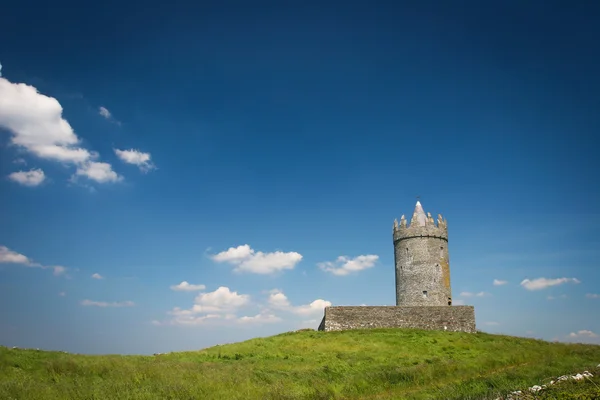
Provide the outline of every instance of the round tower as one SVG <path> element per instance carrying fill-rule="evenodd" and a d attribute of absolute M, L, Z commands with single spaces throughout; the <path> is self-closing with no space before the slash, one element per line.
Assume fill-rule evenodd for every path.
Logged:
<path fill-rule="evenodd" d="M 393 239 L 395 256 L 396 288 L 396 306 L 448 306 L 452 305 L 449 262 L 447 223 L 438 213 L 437 226 L 430 213 L 425 213 L 421 204 L 418 200 L 409 226 L 403 214 L 400 223 L 394 220 Z"/>

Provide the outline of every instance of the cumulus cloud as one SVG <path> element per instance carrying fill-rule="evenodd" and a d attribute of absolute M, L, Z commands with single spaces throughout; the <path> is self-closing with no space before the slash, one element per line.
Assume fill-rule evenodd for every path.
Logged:
<path fill-rule="evenodd" d="M 207 287 L 206 286 L 201 284 L 196 285 L 188 283 L 187 281 L 183 281 L 179 284 L 170 286 L 170 289 L 176 291 L 196 291 L 203 290 Z"/>
<path fill-rule="evenodd" d="M 78 167 L 75 174 L 77 176 L 83 176 L 91 180 L 93 180 L 99 183 L 118 182 L 123 180 L 123 177 L 119 175 L 113 170 L 111 165 L 107 163 L 103 162 L 95 162 L 90 162 L 81 163 Z"/>
<path fill-rule="evenodd" d="M 238 294 L 237 292 L 233 292 L 227 287 L 222 286 L 213 292 L 199 294 L 195 299 L 195 303 L 192 309 L 193 311 L 198 313 L 207 312 L 215 312 L 219 313 L 235 311 L 237 309 L 247 304 L 250 299 L 249 295 Z"/>
<path fill-rule="evenodd" d="M 495 286 L 499 286 L 504 285 L 508 283 L 508 281 L 496 279 L 493 280 L 493 285 Z"/>
<path fill-rule="evenodd" d="M 224 263 L 228 263 L 237 267 L 233 271 L 240 272 L 247 272 L 259 274 L 270 274 L 287 269 L 292 270 L 302 259 L 302 255 L 296 252 L 284 252 L 278 251 L 269 253 L 257 252 L 247 244 L 236 247 L 232 247 L 211 257 L 215 262 Z"/>
<path fill-rule="evenodd" d="M 549 287 L 555 286 L 567 283 L 579 284 L 581 282 L 575 278 L 565 278 L 567 277 L 553 279 L 549 279 L 542 277 L 531 280 L 529 279 L 525 279 L 519 284 L 523 287 L 528 290 L 532 291 L 545 289 Z"/>
<path fill-rule="evenodd" d="M 107 307 L 131 307 L 135 305 L 135 303 L 131 301 L 113 302 L 95 301 L 89 300 L 85 300 L 81 301 L 81 305 L 86 306 Z"/>
<path fill-rule="evenodd" d="M 599 337 L 599 335 L 589 330 L 580 330 L 576 332 L 571 332 L 569 335 L 570 338 L 595 338 Z"/>
<path fill-rule="evenodd" d="M 489 296 L 490 294 L 482 291 L 482 292 L 475 293 L 469 292 L 461 292 L 459 296 L 464 297 L 482 297 Z"/>
<path fill-rule="evenodd" d="M 588 293 L 587 295 L 586 293 L 586 298 L 595 299 L 596 299 L 600 298 L 600 294 L 596 294 Z"/>
<path fill-rule="evenodd" d="M 98 273 L 95 273 L 91 275 L 91 278 L 99 280 L 103 279 L 105 278 Z"/>
<path fill-rule="evenodd" d="M 292 306 L 287 297 L 282 291 L 276 289 L 270 292 L 268 299 L 268 305 L 274 309 L 290 312 L 298 315 L 305 316 L 313 315 L 323 313 L 325 307 L 329 307 L 333 303 L 322 299 L 318 299 L 306 305 Z"/>
<path fill-rule="evenodd" d="M 34 187 L 40 185 L 46 178 L 43 170 L 39 169 L 32 169 L 28 171 L 22 171 L 14 172 L 8 175 L 9 179 L 20 184 L 24 186 Z"/>
<path fill-rule="evenodd" d="M 55 98 L 39 93 L 35 87 L 22 83 L 13 83 L 4 78 L 0 78 L 0 127 L 11 133 L 10 143 L 42 159 L 76 165 L 82 171 L 93 169 L 92 160 L 98 158 L 98 154 L 87 150 L 81 146 L 81 142 L 71 126 L 62 116 L 63 108 Z M 92 180 L 102 183 L 115 181 L 107 178 L 102 175 L 90 174 L 81 174 Z M 110 164 L 103 163 L 112 171 Z"/>
<path fill-rule="evenodd" d="M 151 170 L 156 168 L 151 161 L 151 157 L 150 153 L 145 153 L 135 149 L 125 150 L 114 149 L 115 153 L 120 160 L 126 163 L 135 165 L 143 172 L 147 172 Z"/>
<path fill-rule="evenodd" d="M 379 255 L 361 255 L 352 259 L 345 256 L 340 256 L 333 262 L 322 262 L 317 264 L 322 270 L 338 276 L 343 276 L 369 268 L 373 267 L 379 258 Z"/>

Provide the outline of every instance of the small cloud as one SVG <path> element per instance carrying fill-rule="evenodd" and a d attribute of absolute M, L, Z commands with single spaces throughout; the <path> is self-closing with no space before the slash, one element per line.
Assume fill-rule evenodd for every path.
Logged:
<path fill-rule="evenodd" d="M 40 185 L 46 178 L 43 170 L 39 169 L 32 169 L 28 171 L 22 171 L 14 172 L 8 175 L 9 179 L 24 186 L 33 187 Z"/>
<path fill-rule="evenodd" d="M 333 262 L 322 262 L 317 264 L 322 270 L 338 276 L 344 276 L 354 272 L 356 272 L 373 267 L 379 258 L 379 255 L 361 255 L 351 259 L 345 256 L 340 256 Z"/>
<path fill-rule="evenodd" d="M 91 275 L 91 278 L 98 280 L 104 279 L 104 277 L 97 273 L 95 273 Z"/>
<path fill-rule="evenodd" d="M 495 286 L 499 286 L 504 285 L 508 283 L 508 281 L 496 279 L 493 280 L 493 285 Z"/>
<path fill-rule="evenodd" d="M 491 294 L 482 291 L 482 292 L 475 293 L 469 292 L 461 292 L 459 296 L 464 297 L 480 297 L 491 296 Z"/>
<path fill-rule="evenodd" d="M 457 305 L 457 306 L 461 305 L 465 305 L 465 301 L 461 299 L 456 299 L 452 301 L 453 305 Z"/>
<path fill-rule="evenodd" d="M 58 295 L 62 297 L 65 297 L 66 296 L 66 292 L 62 291 L 64 292 L 60 292 Z"/>
<path fill-rule="evenodd" d="M 528 335 L 533 335 L 535 332 L 531 330 L 527 330 L 525 333 Z"/>
<path fill-rule="evenodd" d="M 170 286 L 170 289 L 176 291 L 196 291 L 203 290 L 207 287 L 206 286 L 201 284 L 196 285 L 188 283 L 187 281 L 183 281 L 179 284 Z"/>
<path fill-rule="evenodd" d="M 484 325 L 491 326 L 497 326 L 501 325 L 497 322 L 493 321 L 488 321 L 490 322 L 484 322 Z"/>
<path fill-rule="evenodd" d="M 25 159 L 21 158 L 16 158 L 18 159 L 13 160 L 13 163 L 19 165 L 27 165 L 27 163 Z"/>
<path fill-rule="evenodd" d="M 88 299 L 81 301 L 81 305 L 86 306 L 107 307 L 131 307 L 135 305 L 134 302 L 130 301 L 116 302 L 109 302 L 86 300 Z"/>
<path fill-rule="evenodd" d="M 120 126 L 121 124 L 120 122 L 115 119 L 110 111 L 106 108 L 102 106 L 100 106 L 98 110 L 99 115 L 100 115 L 106 119 Z"/>
<path fill-rule="evenodd" d="M 75 180 L 77 176 L 82 176 L 99 183 L 103 183 L 118 182 L 123 180 L 123 177 L 119 175 L 113 170 L 111 165 L 107 163 L 101 162 L 88 162 L 84 163 L 81 163 L 77 168 L 75 175 L 72 179 Z"/>
<path fill-rule="evenodd" d="M 541 277 L 543 278 L 532 279 L 534 280 L 525 279 L 519 284 L 527 290 L 533 291 L 545 289 L 552 286 L 555 286 L 570 282 L 575 284 L 579 284 L 581 282 L 575 278 L 565 278 L 567 277 L 552 279 L 548 279 Z"/>
<path fill-rule="evenodd" d="M 227 263 L 236 266 L 234 272 L 248 272 L 258 274 L 271 274 L 288 269 L 291 270 L 303 259 L 302 255 L 296 252 L 284 252 L 278 251 L 269 253 L 257 252 L 247 244 L 236 247 L 232 247 L 211 257 L 213 261 L 221 263 Z"/>
<path fill-rule="evenodd" d="M 36 266 L 40 267 L 41 265 L 32 262 L 29 258 L 22 254 L 13 251 L 9 249 L 5 246 L 0 246 L 0 263 L 16 264 L 20 264 L 28 266 Z"/>
<path fill-rule="evenodd" d="M 102 107 L 99 107 L 99 114 L 104 117 L 104 118 L 109 119 L 113 116 L 112 115 L 108 109 L 104 107 L 100 106 Z"/>
<path fill-rule="evenodd" d="M 125 150 L 114 149 L 115 153 L 120 160 L 126 163 L 136 165 L 143 172 L 147 172 L 157 167 L 151 162 L 151 157 L 150 153 L 145 153 L 135 149 Z"/>
<path fill-rule="evenodd" d="M 600 298 L 600 294 L 596 294 L 588 293 L 587 295 L 586 293 L 586 298 L 595 299 L 596 299 Z"/>
<path fill-rule="evenodd" d="M 571 338 L 595 338 L 599 337 L 599 335 L 589 330 L 580 330 L 577 332 L 571 332 L 568 336 Z"/>

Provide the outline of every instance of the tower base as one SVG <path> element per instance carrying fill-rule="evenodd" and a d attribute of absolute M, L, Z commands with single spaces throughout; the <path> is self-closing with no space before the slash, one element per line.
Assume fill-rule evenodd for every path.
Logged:
<path fill-rule="evenodd" d="M 378 328 L 406 328 L 453 331 L 475 333 L 476 329 L 474 307 L 469 306 L 341 306 L 325 307 L 324 316 L 317 330 L 324 331 L 337 331 L 355 329 Z"/>

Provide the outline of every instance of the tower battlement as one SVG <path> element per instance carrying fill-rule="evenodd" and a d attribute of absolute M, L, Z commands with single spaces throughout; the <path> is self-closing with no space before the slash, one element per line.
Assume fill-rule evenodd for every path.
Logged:
<path fill-rule="evenodd" d="M 432 237 L 442 239 L 447 241 L 448 239 L 447 220 L 444 219 L 441 214 L 438 214 L 436 222 L 430 213 L 425 214 L 420 203 L 418 202 L 409 225 L 407 225 L 407 220 L 403 214 L 399 224 L 397 220 L 394 221 L 393 230 L 393 238 L 394 242 L 404 239 L 420 237 Z"/>

